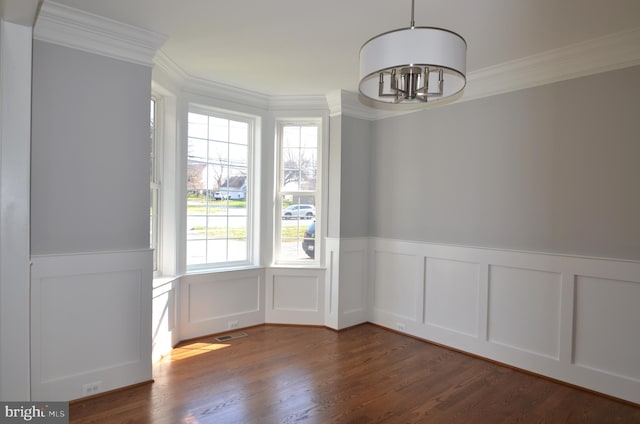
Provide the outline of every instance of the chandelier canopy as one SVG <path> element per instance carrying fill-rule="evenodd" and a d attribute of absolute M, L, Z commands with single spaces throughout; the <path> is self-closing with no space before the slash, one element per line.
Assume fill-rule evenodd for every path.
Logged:
<path fill-rule="evenodd" d="M 466 40 L 456 33 L 445 29 L 430 27 L 416 27 L 414 20 L 414 0 L 412 0 L 411 21 L 410 27 L 386 32 L 370 39 L 360 48 L 360 79 L 359 92 L 374 101 L 394 104 L 405 103 L 416 103 L 437 101 L 454 95 L 462 91 L 466 84 Z"/>

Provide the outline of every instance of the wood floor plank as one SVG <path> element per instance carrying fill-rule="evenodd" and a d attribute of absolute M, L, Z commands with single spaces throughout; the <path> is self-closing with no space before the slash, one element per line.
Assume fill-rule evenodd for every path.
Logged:
<path fill-rule="evenodd" d="M 248 337 L 219 342 L 209 337 L 183 343 L 168 356 L 154 365 L 154 383 L 75 402 L 70 405 L 70 424 L 104 423 L 201 424 L 208 423 L 273 424 L 288 423 L 559 423 L 640 423 L 640 408 L 540 378 L 389 331 L 373 325 L 366 324 L 338 332 L 323 328 L 267 325 L 247 329 Z"/>

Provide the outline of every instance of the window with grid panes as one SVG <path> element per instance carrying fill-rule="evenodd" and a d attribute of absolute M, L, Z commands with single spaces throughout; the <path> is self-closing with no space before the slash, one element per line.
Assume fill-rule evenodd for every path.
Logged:
<path fill-rule="evenodd" d="M 186 262 L 188 270 L 248 264 L 251 260 L 251 223 L 250 216 L 251 206 L 250 185 L 253 121 L 245 117 L 202 111 L 188 112 L 187 185 L 186 214 Z"/>
<path fill-rule="evenodd" d="M 158 113 L 159 103 L 155 97 L 152 97 L 150 103 L 150 144 L 151 142 L 150 155 L 150 247 L 153 253 L 153 269 L 154 273 L 159 273 L 159 254 L 160 248 L 159 244 L 160 236 L 160 172 L 159 167 L 160 167 L 158 129 L 159 124 L 158 117 L 161 115 Z"/>
<path fill-rule="evenodd" d="M 316 236 L 316 228 L 319 229 L 320 193 L 319 161 L 320 143 L 320 120 L 295 120 L 293 121 L 282 121 L 278 123 L 278 171 L 276 224 L 276 262 L 283 263 L 316 264 L 319 259 L 317 253 L 320 243 L 320 238 Z"/>

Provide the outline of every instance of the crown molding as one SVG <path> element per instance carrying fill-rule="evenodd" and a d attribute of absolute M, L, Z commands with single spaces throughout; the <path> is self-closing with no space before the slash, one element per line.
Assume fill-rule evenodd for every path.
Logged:
<path fill-rule="evenodd" d="M 470 72 L 467 76 L 467 84 L 462 94 L 448 102 L 440 102 L 410 107 L 382 105 L 371 106 L 364 104 L 357 93 L 343 92 L 341 112 L 361 119 L 376 120 L 405 114 L 453 103 L 468 101 L 589 75 L 640 65 L 640 27 L 593 39 Z"/>
<path fill-rule="evenodd" d="M 466 87 L 460 101 L 466 101 L 580 77 L 633 66 L 640 65 L 640 27 L 633 29 L 578 43 L 471 72 L 468 76 Z"/>
<path fill-rule="evenodd" d="M 315 96 L 269 96 L 269 110 L 276 111 L 305 110 L 309 111 L 316 110 L 327 112 L 329 107 L 327 103 L 327 98 L 324 96 L 317 95 Z"/>
<path fill-rule="evenodd" d="M 177 65 L 161 48 L 157 50 L 156 54 L 153 59 L 154 68 L 157 68 L 163 72 L 166 76 L 179 85 L 182 85 L 190 76 L 178 65 Z"/>
<path fill-rule="evenodd" d="M 216 98 L 216 99 L 270 111 L 315 110 L 327 111 L 328 107 L 325 96 L 272 96 L 199 77 L 189 74 L 173 61 L 161 48 L 154 57 L 154 65 L 158 68 L 175 83 L 182 87 L 183 91 L 198 95 L 203 95 Z"/>
<path fill-rule="evenodd" d="M 223 101 L 265 110 L 269 108 L 270 97 L 261 93 L 233 86 L 190 75 L 185 73 L 187 76 L 182 81 L 182 89 L 186 92 L 197 95 L 202 95 L 214 98 L 219 101 Z"/>
<path fill-rule="evenodd" d="M 34 27 L 34 39 L 48 42 L 83 51 L 113 58 L 146 66 L 152 66 L 156 52 L 166 40 L 166 36 L 125 24 L 50 1 L 45 1 L 42 5 Z"/>
<path fill-rule="evenodd" d="M 390 112 L 380 109 L 371 107 L 366 105 L 366 100 L 363 100 L 361 95 L 357 93 L 345 90 L 336 90 L 326 95 L 327 102 L 330 117 L 344 115 L 366 120 L 375 120 L 380 119 Z M 397 110 L 393 113 L 398 114 Z"/>

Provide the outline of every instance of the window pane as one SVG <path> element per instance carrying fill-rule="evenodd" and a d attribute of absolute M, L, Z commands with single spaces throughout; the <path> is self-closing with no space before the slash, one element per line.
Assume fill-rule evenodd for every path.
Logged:
<path fill-rule="evenodd" d="M 156 123 L 155 121 L 156 107 L 156 101 L 152 98 L 150 102 L 150 161 L 150 178 L 151 182 L 155 182 L 157 179 L 157 175 L 156 156 L 157 152 L 156 141 L 155 127 Z"/>
<path fill-rule="evenodd" d="M 206 263 L 211 263 L 211 264 L 227 262 L 227 242 L 226 237 L 225 239 L 209 240 L 207 243 L 207 250 Z"/>
<path fill-rule="evenodd" d="M 307 149 L 301 149 L 300 154 L 300 167 L 301 171 L 300 176 L 300 190 L 311 191 L 316 191 L 316 185 L 317 155 L 316 149 Z"/>
<path fill-rule="evenodd" d="M 300 146 L 303 148 L 310 148 L 317 149 L 318 139 L 318 128 L 315 126 L 302 126 L 300 133 Z"/>
<path fill-rule="evenodd" d="M 247 261 L 247 255 L 248 247 L 246 238 L 242 239 L 229 239 L 228 252 L 228 261 L 232 262 L 243 261 Z"/>
<path fill-rule="evenodd" d="M 209 161 L 222 164 L 228 164 L 228 158 L 229 144 L 225 142 L 209 141 L 208 144 L 208 152 L 207 157 Z"/>
<path fill-rule="evenodd" d="M 248 163 L 247 164 L 248 154 L 248 146 L 229 144 L 229 165 L 237 167 L 247 167 Z"/>
<path fill-rule="evenodd" d="M 284 148 L 282 152 L 282 180 L 281 185 L 285 191 L 298 191 L 300 187 L 301 172 L 300 167 L 300 153 L 298 148 Z"/>
<path fill-rule="evenodd" d="M 187 240 L 187 265 L 206 263 L 206 240 Z"/>
<path fill-rule="evenodd" d="M 284 126 L 282 133 L 283 140 L 282 138 L 282 144 L 283 148 L 299 147 L 300 141 L 300 132 L 298 126 Z"/>
<path fill-rule="evenodd" d="M 206 161 L 207 157 L 207 144 L 206 140 L 189 137 L 188 142 L 188 159 L 198 161 Z"/>
<path fill-rule="evenodd" d="M 206 165 L 200 162 L 188 161 L 187 166 L 187 190 L 189 195 L 204 194 L 203 190 L 206 188 L 206 180 L 203 180 L 203 172 Z"/>
<path fill-rule="evenodd" d="M 189 137 L 204 139 L 208 138 L 207 137 L 207 129 L 208 121 L 207 116 L 193 113 L 188 113 L 188 133 Z"/>
<path fill-rule="evenodd" d="M 214 117 L 209 117 L 209 139 L 214 140 L 226 142 L 228 141 L 228 137 L 229 127 L 228 120 Z"/>
<path fill-rule="evenodd" d="M 245 262 L 249 260 L 249 247 L 247 230 L 249 225 L 247 193 L 248 186 L 250 125 L 246 122 L 229 120 L 225 118 L 195 114 L 190 115 L 204 116 L 207 121 L 207 138 L 203 140 L 189 136 L 188 184 L 187 215 L 187 265 L 222 265 L 228 262 Z M 200 123 L 200 118 L 191 119 Z"/>
<path fill-rule="evenodd" d="M 315 231 L 315 198 L 308 196 L 297 196 L 283 195 L 281 198 L 281 208 L 282 212 L 280 238 L 280 260 L 308 260 L 314 257 L 315 239 L 314 229 Z"/>
<path fill-rule="evenodd" d="M 248 136 L 249 132 L 248 123 L 235 121 L 230 121 L 229 134 L 229 142 L 235 144 L 248 145 Z"/>
<path fill-rule="evenodd" d="M 158 255 L 157 255 L 159 236 L 159 190 L 156 188 L 151 188 L 150 197 L 151 195 L 150 220 L 150 247 L 154 250 L 153 255 L 153 267 L 154 271 L 158 269 Z"/>

